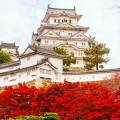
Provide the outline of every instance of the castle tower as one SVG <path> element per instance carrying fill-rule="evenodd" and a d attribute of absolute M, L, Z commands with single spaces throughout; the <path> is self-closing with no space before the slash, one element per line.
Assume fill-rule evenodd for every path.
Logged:
<path fill-rule="evenodd" d="M 33 33 L 32 40 L 32 44 L 35 44 L 39 46 L 50 48 L 57 46 L 59 47 L 63 47 L 70 52 L 74 53 L 74 55 L 77 59 L 76 64 L 72 64 L 71 67 L 74 70 L 82 70 L 84 67 L 83 57 L 84 55 L 84 50 L 89 47 L 88 44 L 88 43 L 92 38 L 85 35 L 85 34 L 89 29 L 89 27 L 86 27 L 78 25 L 79 20 L 82 18 L 82 15 L 78 15 L 76 12 L 75 6 L 73 9 L 67 9 L 51 8 L 48 4 L 48 8 L 44 18 L 43 19 L 40 26 L 37 30 L 37 33 Z"/>

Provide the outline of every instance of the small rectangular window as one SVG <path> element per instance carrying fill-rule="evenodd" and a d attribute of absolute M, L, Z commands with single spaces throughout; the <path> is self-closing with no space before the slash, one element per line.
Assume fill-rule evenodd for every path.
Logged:
<path fill-rule="evenodd" d="M 44 69 L 40 68 L 40 73 L 45 73 Z"/>
<path fill-rule="evenodd" d="M 86 43 L 82 43 L 82 45 L 86 45 Z"/>
<path fill-rule="evenodd" d="M 55 24 L 56 23 L 56 19 L 54 19 Z"/>
<path fill-rule="evenodd" d="M 16 79 L 11 79 L 10 82 L 16 81 Z"/>
<path fill-rule="evenodd" d="M 21 78 L 21 74 L 19 74 L 19 78 Z"/>
<path fill-rule="evenodd" d="M 4 80 L 8 80 L 8 77 L 4 77 Z"/>
<path fill-rule="evenodd" d="M 27 75 L 30 75 L 30 71 L 27 71 Z"/>
<path fill-rule="evenodd" d="M 68 33 L 69 36 L 72 36 L 72 33 Z"/>
<path fill-rule="evenodd" d="M 33 74 L 32 77 L 35 77 L 36 75 L 37 74 Z"/>
<path fill-rule="evenodd" d="M 9 77 L 15 77 L 17 75 L 14 73 L 9 75 L 11 76 Z"/>
<path fill-rule="evenodd" d="M 53 44 L 55 44 L 55 41 L 53 41 Z"/>
<path fill-rule="evenodd" d="M 51 71 L 50 70 L 46 70 L 46 74 L 51 74 Z"/>
<path fill-rule="evenodd" d="M 67 24 L 67 20 L 63 20 L 66 22 Z"/>
<path fill-rule="evenodd" d="M 56 34 L 60 35 L 60 32 L 56 32 Z"/>
<path fill-rule="evenodd" d="M 45 40 L 45 44 L 48 44 L 48 40 Z"/>

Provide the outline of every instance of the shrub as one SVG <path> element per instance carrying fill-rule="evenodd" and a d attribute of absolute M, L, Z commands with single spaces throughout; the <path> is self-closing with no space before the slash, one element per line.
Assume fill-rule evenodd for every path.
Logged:
<path fill-rule="evenodd" d="M 21 116 L 14 118 L 10 118 L 7 120 L 58 120 L 59 119 L 57 114 L 55 113 L 45 113 L 45 115 L 43 116 Z"/>
<path fill-rule="evenodd" d="M 45 113 L 44 118 L 44 120 L 58 120 L 59 119 L 58 114 L 54 113 Z"/>
<path fill-rule="evenodd" d="M 0 50 L 0 64 L 8 63 L 13 61 L 11 56 L 8 52 Z"/>
<path fill-rule="evenodd" d="M 12 118 L 7 119 L 10 120 L 43 120 L 43 117 L 42 116 L 38 117 L 40 116 L 18 116 L 20 117 Z"/>
<path fill-rule="evenodd" d="M 18 116 L 20 117 L 12 118 L 7 119 L 9 120 L 44 120 L 42 116 Z"/>

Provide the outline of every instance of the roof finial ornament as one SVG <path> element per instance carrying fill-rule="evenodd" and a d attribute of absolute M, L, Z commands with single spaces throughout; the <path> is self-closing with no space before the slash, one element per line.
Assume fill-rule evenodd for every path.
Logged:
<path fill-rule="evenodd" d="M 75 4 L 74 6 L 74 10 L 76 10 Z"/>
<path fill-rule="evenodd" d="M 34 35 L 34 31 L 33 30 L 32 35 Z"/>
<path fill-rule="evenodd" d="M 50 4 L 48 4 L 48 8 L 50 8 Z"/>

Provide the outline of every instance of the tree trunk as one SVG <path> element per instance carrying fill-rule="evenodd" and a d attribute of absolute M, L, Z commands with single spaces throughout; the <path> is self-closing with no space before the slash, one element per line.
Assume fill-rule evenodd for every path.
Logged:
<path fill-rule="evenodd" d="M 96 64 L 96 70 L 100 69 L 99 68 L 98 64 Z"/>

